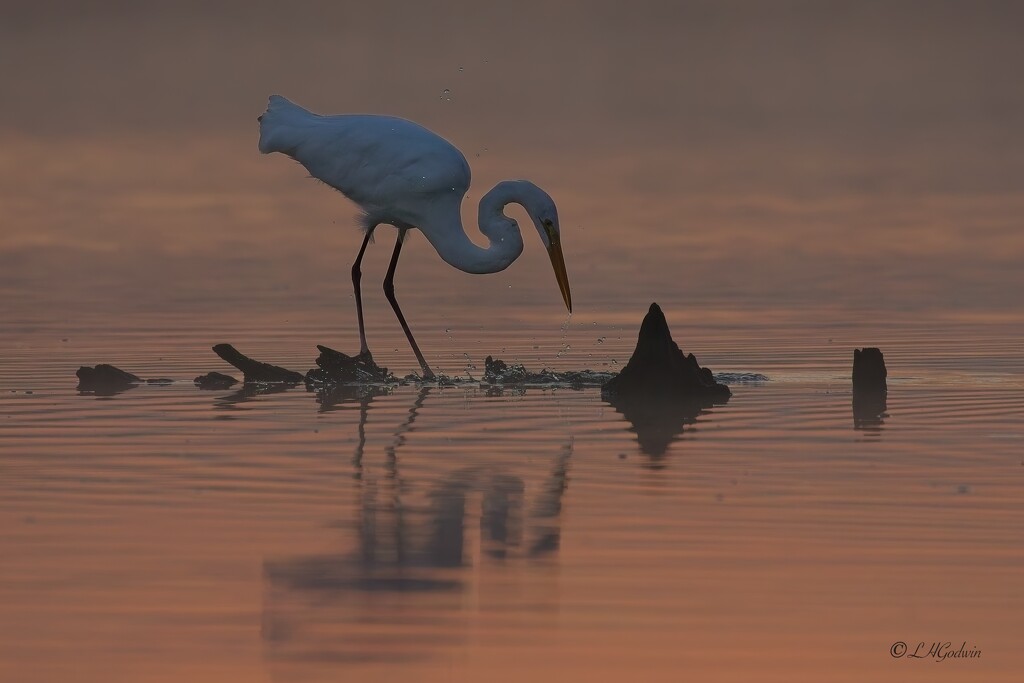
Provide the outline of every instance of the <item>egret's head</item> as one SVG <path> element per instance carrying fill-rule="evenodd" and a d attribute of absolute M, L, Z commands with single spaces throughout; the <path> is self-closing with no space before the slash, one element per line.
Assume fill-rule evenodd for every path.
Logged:
<path fill-rule="evenodd" d="M 510 203 L 520 204 L 526 211 L 534 224 L 549 255 L 558 285 L 568 310 L 572 311 L 571 297 L 561 244 L 558 214 L 555 204 L 549 195 L 533 183 L 526 180 L 506 180 L 499 183 L 480 200 L 480 228 L 490 239 L 504 241 L 510 236 L 497 234 L 495 230 L 507 230 L 513 232 L 519 249 L 500 267 L 505 267 L 521 253 L 522 243 L 517 222 L 503 213 L 505 208 Z"/>
<path fill-rule="evenodd" d="M 568 311 L 572 312 L 571 294 L 561 245 L 560 232 L 557 209 L 552 199 L 545 193 L 537 188 L 538 192 L 529 208 L 529 212 L 548 252 L 559 288 Z"/>

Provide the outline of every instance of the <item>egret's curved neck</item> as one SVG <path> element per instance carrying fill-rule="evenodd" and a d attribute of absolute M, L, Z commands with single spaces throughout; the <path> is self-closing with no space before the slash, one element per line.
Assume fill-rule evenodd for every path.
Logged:
<path fill-rule="evenodd" d="M 523 181 L 504 181 L 499 183 L 480 200 L 478 214 L 479 230 L 489 239 L 489 246 L 483 249 L 472 242 L 463 228 L 458 207 L 452 212 L 457 225 L 447 224 L 443 230 L 422 229 L 442 259 L 454 267 L 469 273 L 481 274 L 498 272 L 505 269 L 521 255 L 524 244 L 517 222 L 504 214 L 504 207 L 511 203 L 519 203 L 529 210 L 529 190 L 526 186 L 534 187 Z M 448 220 L 454 220 L 449 213 Z"/>

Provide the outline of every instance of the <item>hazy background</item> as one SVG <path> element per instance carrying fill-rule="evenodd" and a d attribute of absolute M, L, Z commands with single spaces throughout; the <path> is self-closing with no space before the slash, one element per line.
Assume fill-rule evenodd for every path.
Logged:
<path fill-rule="evenodd" d="M 0 291 L 5 319 L 88 316 L 113 310 L 158 313 L 247 311 L 277 319 L 300 310 L 351 329 L 349 267 L 358 246 L 353 206 L 280 155 L 258 155 L 256 121 L 270 93 L 281 93 L 321 113 L 366 112 L 395 114 L 423 123 L 461 147 L 475 171 L 464 213 L 475 235 L 476 202 L 498 179 L 528 177 L 547 189 L 558 201 L 576 310 L 587 322 L 613 310 L 641 313 L 652 299 L 674 307 L 755 312 L 833 311 L 838 315 L 924 314 L 1020 318 L 1024 150 L 1024 8 L 1013 2 L 851 2 L 245 3 L 6 2 L 0 24 Z M 543 250 L 529 234 L 525 256 L 506 272 L 486 277 L 465 275 L 445 266 L 422 238 L 404 252 L 397 289 L 414 325 L 440 325 L 487 301 L 510 317 L 536 315 L 556 326 L 565 314 Z M 393 325 L 379 289 L 394 237 L 385 231 L 364 268 L 371 325 Z"/>

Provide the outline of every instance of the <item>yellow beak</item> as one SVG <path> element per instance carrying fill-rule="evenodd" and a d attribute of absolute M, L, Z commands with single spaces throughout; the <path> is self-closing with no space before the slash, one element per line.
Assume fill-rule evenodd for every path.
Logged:
<path fill-rule="evenodd" d="M 559 242 L 553 242 L 548 250 L 555 276 L 565 303 L 569 312 L 572 313 L 572 306 L 570 289 L 562 250 Z"/>

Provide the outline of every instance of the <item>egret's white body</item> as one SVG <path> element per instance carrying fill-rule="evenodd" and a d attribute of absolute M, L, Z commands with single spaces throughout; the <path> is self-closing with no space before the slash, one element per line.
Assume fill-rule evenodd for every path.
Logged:
<path fill-rule="evenodd" d="M 560 243 L 557 210 L 549 195 L 529 181 L 502 181 L 482 198 L 479 205 L 479 228 L 489 241 L 488 248 L 480 248 L 469 239 L 462 225 L 460 207 L 471 180 L 471 170 L 463 154 L 448 141 L 415 123 L 395 117 L 370 115 L 320 116 L 276 95 L 270 97 L 267 111 L 261 116 L 259 148 L 262 153 L 281 152 L 301 163 L 311 175 L 343 193 L 362 208 L 365 239 L 352 269 L 360 331 L 361 353 L 368 353 L 363 325 L 359 284 L 361 259 L 374 228 L 384 223 L 399 228 L 399 238 L 385 282 L 385 290 L 427 378 L 432 376 L 394 298 L 393 278 L 404 235 L 409 229 L 420 229 L 444 261 L 468 273 L 493 273 L 507 268 L 523 251 L 523 241 L 517 222 L 503 214 L 505 205 L 518 202 L 526 209 L 548 251 L 567 307 L 571 312 L 571 301 Z"/>

